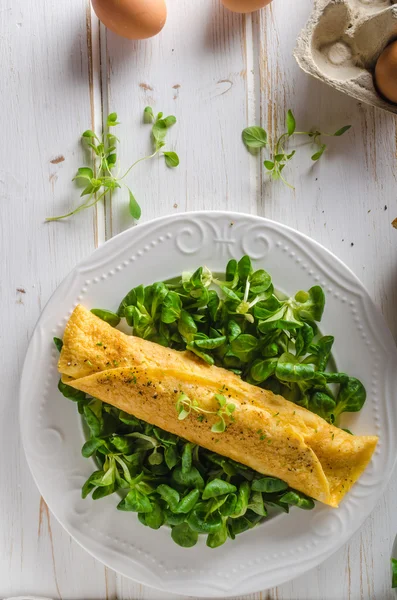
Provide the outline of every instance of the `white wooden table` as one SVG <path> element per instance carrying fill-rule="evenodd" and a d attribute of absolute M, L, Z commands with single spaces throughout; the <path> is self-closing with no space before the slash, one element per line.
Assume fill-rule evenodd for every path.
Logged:
<path fill-rule="evenodd" d="M 295 40 L 310 11 L 311 0 L 274 0 L 272 7 L 247 18 L 225 11 L 218 0 L 170 0 L 167 26 L 156 39 L 133 44 L 105 31 L 91 14 L 88 0 L 55 1 L 2 0 L 0 10 L 0 83 L 2 132 L 0 171 L 1 218 L 0 222 L 1 374 L 0 433 L 0 597 L 30 594 L 68 599 L 124 599 L 167 600 L 172 597 L 135 584 L 104 567 L 73 542 L 48 511 L 35 486 L 24 457 L 18 428 L 18 390 L 21 368 L 30 335 L 46 301 L 72 267 L 110 237 L 131 226 L 124 195 L 118 194 L 105 204 L 62 223 L 43 224 L 44 217 L 68 210 L 79 199 L 71 178 L 84 159 L 78 136 L 88 127 L 100 127 L 103 115 L 110 109 L 119 112 L 122 160 L 126 166 L 148 148 L 148 130 L 141 125 L 141 112 L 146 104 L 177 116 L 179 122 L 168 137 L 181 156 L 181 166 L 171 173 L 160 160 L 139 166 L 130 181 L 143 209 L 143 220 L 188 210 L 220 208 L 255 213 L 283 222 L 315 238 L 339 256 L 361 278 L 384 313 L 392 332 L 397 333 L 397 232 L 389 223 L 397 216 L 396 171 L 396 123 L 393 117 L 345 97 L 300 72 L 292 56 Z M 252 596 L 250 600 L 388 600 L 395 597 L 390 587 L 389 557 L 397 528 L 397 476 L 364 526 L 340 552 L 314 571 L 276 589 Z M 328 154 L 312 169 L 308 151 L 298 153 L 289 173 L 295 192 L 278 183 L 268 183 L 260 163 L 246 152 L 239 136 L 246 125 L 262 123 L 272 137 L 282 128 L 286 109 L 293 108 L 301 127 L 319 126 L 331 131 L 349 123 L 354 127 L 346 137 L 331 141 Z"/>

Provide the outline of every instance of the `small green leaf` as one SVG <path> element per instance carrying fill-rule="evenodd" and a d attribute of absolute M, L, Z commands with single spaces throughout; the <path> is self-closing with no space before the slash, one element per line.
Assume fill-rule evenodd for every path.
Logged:
<path fill-rule="evenodd" d="M 261 383 L 273 375 L 276 369 L 278 360 L 277 358 L 267 358 L 263 360 L 261 359 L 256 359 L 252 364 L 250 371 L 250 375 L 255 382 Z"/>
<path fill-rule="evenodd" d="M 314 412 L 326 420 L 328 418 L 330 413 L 334 414 L 336 404 L 333 398 L 332 398 L 327 394 L 323 392 L 317 391 L 311 396 L 310 401 L 309 407 L 312 412 Z"/>
<path fill-rule="evenodd" d="M 293 135 L 296 129 L 296 121 L 291 110 L 289 109 L 287 113 L 286 120 L 286 124 L 289 137 Z"/>
<path fill-rule="evenodd" d="M 176 117 L 172 115 L 167 117 L 166 117 L 163 119 L 166 126 L 168 128 L 174 125 L 177 121 Z"/>
<path fill-rule="evenodd" d="M 85 405 L 83 409 L 84 411 L 84 416 L 87 424 L 91 432 L 91 435 L 95 437 L 99 436 L 101 434 L 103 426 L 103 422 L 102 418 L 97 416 L 90 406 Z"/>
<path fill-rule="evenodd" d="M 244 255 L 240 260 L 238 263 L 238 272 L 240 279 L 244 280 L 244 281 L 252 274 L 253 270 L 252 263 L 250 257 L 246 255 Z"/>
<path fill-rule="evenodd" d="M 86 130 L 82 135 L 83 138 L 90 139 L 94 139 L 92 138 L 98 139 L 95 133 L 91 130 Z"/>
<path fill-rule="evenodd" d="M 188 473 L 182 473 L 181 467 L 176 467 L 173 472 L 172 477 L 176 484 L 178 485 L 200 489 L 200 490 L 204 488 L 204 481 L 200 473 L 196 467 L 192 467 Z"/>
<path fill-rule="evenodd" d="M 94 173 L 92 169 L 88 167 L 82 167 L 77 170 L 76 177 L 73 179 L 82 178 L 90 180 L 94 177 Z"/>
<path fill-rule="evenodd" d="M 242 332 L 240 326 L 235 321 L 231 320 L 228 324 L 228 334 L 229 342 L 231 342 L 238 337 L 241 333 Z"/>
<path fill-rule="evenodd" d="M 171 151 L 167 151 L 163 153 L 165 158 L 166 165 L 171 168 L 173 168 L 177 167 L 180 163 L 179 157 L 178 156 L 175 152 Z"/>
<path fill-rule="evenodd" d="M 180 499 L 179 493 L 176 490 L 165 484 L 161 484 L 157 489 L 157 491 L 160 495 L 162 499 L 166 502 L 171 510 L 174 511 L 179 503 Z"/>
<path fill-rule="evenodd" d="M 235 507 L 235 511 L 232 516 L 235 518 L 242 516 L 246 513 L 249 501 L 251 490 L 249 481 L 243 481 L 239 488 L 237 495 L 237 502 Z"/>
<path fill-rule="evenodd" d="M 95 190 L 100 188 L 103 183 L 104 179 L 100 178 L 101 179 L 95 178 L 91 178 L 90 183 L 91 181 L 91 184 Z"/>
<path fill-rule="evenodd" d="M 157 489 L 157 491 L 160 495 L 162 499 L 166 502 L 171 510 L 175 511 L 179 503 L 180 499 L 179 493 L 176 490 L 165 484 L 161 484 Z"/>
<path fill-rule="evenodd" d="M 180 546 L 185 548 L 189 548 L 195 546 L 198 540 L 198 533 L 192 530 L 187 523 L 182 523 L 173 527 L 171 532 L 171 536 L 174 542 Z"/>
<path fill-rule="evenodd" d="M 114 167 L 117 161 L 117 156 L 114 152 L 113 154 L 108 155 L 107 159 L 107 163 L 109 167 L 110 168 Z"/>
<path fill-rule="evenodd" d="M 117 113 L 113 112 L 108 115 L 107 122 L 107 126 L 109 127 L 118 125 L 119 123 L 117 119 Z"/>
<path fill-rule="evenodd" d="M 141 216 L 141 209 L 138 203 L 130 189 L 128 187 L 129 195 L 129 210 L 130 214 L 135 220 L 139 220 Z"/>
<path fill-rule="evenodd" d="M 139 513 L 144 515 L 145 520 L 145 524 L 152 529 L 157 530 L 163 525 L 165 520 L 164 513 L 162 509 L 158 503 L 152 501 L 152 511 L 145 513 Z"/>
<path fill-rule="evenodd" d="M 267 517 L 267 511 L 264 502 L 263 496 L 261 492 L 256 492 L 254 491 L 251 495 L 248 507 L 248 509 L 254 512 L 254 513 L 263 517 Z"/>
<path fill-rule="evenodd" d="M 299 291 L 295 296 L 296 306 L 294 306 L 294 315 L 297 319 L 321 321 L 325 304 L 325 296 L 321 286 L 314 286 L 307 291 L 309 292 Z"/>
<path fill-rule="evenodd" d="M 214 479 L 209 482 L 206 486 L 203 491 L 202 498 L 203 500 L 207 500 L 213 498 L 223 495 L 236 492 L 237 491 L 237 487 L 223 480 L 219 479 Z"/>
<path fill-rule="evenodd" d="M 248 362 L 251 357 L 253 352 L 257 349 L 259 343 L 258 338 L 250 334 L 240 334 L 231 344 L 231 348 L 234 355 L 235 355 L 243 361 Z"/>
<path fill-rule="evenodd" d="M 98 438 L 93 437 L 84 444 L 81 451 L 82 455 L 86 458 L 88 458 L 92 456 L 98 449 L 104 446 L 106 446 L 106 443 L 104 439 Z"/>
<path fill-rule="evenodd" d="M 118 508 L 124 504 L 124 510 L 135 512 L 148 513 L 152 512 L 153 509 L 150 500 L 146 495 L 142 493 L 137 489 L 132 489 L 127 495 L 123 501 L 119 503 Z"/>
<path fill-rule="evenodd" d="M 171 509 L 165 508 L 164 511 L 166 522 L 166 524 L 172 526 L 170 527 L 176 526 L 181 524 L 185 521 L 186 517 L 187 516 L 183 513 L 175 513 L 170 510 Z"/>
<path fill-rule="evenodd" d="M 169 470 L 172 470 L 175 465 L 177 464 L 178 460 L 178 454 L 174 447 L 170 446 L 165 449 L 164 456 L 165 462 Z"/>
<path fill-rule="evenodd" d="M 337 137 L 341 136 L 351 128 L 351 125 L 346 125 L 348 126 L 344 126 L 338 130 L 333 134 L 336 138 Z"/>
<path fill-rule="evenodd" d="M 99 470 L 91 474 L 90 476 L 84 484 L 82 488 L 82 498 L 85 499 L 92 491 L 98 484 L 97 482 L 101 479 L 103 475 L 103 471 Z"/>
<path fill-rule="evenodd" d="M 195 510 L 188 516 L 187 522 L 190 528 L 198 533 L 214 533 L 219 530 L 222 526 L 222 519 L 218 512 L 214 512 L 207 516 L 206 513 L 196 510 Z"/>
<path fill-rule="evenodd" d="M 216 393 L 215 398 L 218 402 L 218 403 L 221 408 L 225 406 L 227 401 L 224 395 L 220 394 L 217 394 Z"/>
<path fill-rule="evenodd" d="M 237 501 L 237 496 L 234 492 L 233 494 L 228 494 L 228 495 L 224 503 L 219 507 L 219 511 L 222 516 L 229 516 L 233 515 L 236 511 Z"/>
<path fill-rule="evenodd" d="M 96 488 L 93 493 L 92 496 L 93 499 L 96 500 L 100 499 L 112 494 L 116 491 L 116 486 L 115 484 L 111 484 L 108 486 L 101 486 Z"/>
<path fill-rule="evenodd" d="M 300 508 L 305 510 L 309 510 L 313 509 L 315 505 L 314 501 L 310 498 L 299 492 L 295 491 L 290 491 L 283 495 L 279 500 L 283 503 L 290 505 L 296 506 Z"/>
<path fill-rule="evenodd" d="M 154 138 L 156 142 L 163 142 L 166 136 L 167 130 L 167 126 L 164 120 L 161 119 L 155 123 L 152 129 L 152 133 Z"/>
<path fill-rule="evenodd" d="M 288 382 L 307 381 L 314 379 L 316 375 L 315 365 L 311 364 L 300 363 L 296 357 L 289 353 L 283 353 L 278 360 L 278 363 L 275 371 L 277 379 Z"/>
<path fill-rule="evenodd" d="M 106 472 L 104 474 L 100 483 L 100 485 L 106 487 L 111 485 L 115 483 L 116 469 L 114 459 L 110 459 L 109 464 L 110 465 Z"/>
<path fill-rule="evenodd" d="M 153 466 L 160 465 L 162 464 L 164 459 L 164 455 L 156 449 L 152 452 L 148 458 L 148 460 L 149 464 Z"/>
<path fill-rule="evenodd" d="M 185 447 L 184 448 L 182 454 L 182 462 L 181 464 L 182 472 L 185 476 L 190 470 L 192 466 L 192 459 L 193 461 L 192 452 L 192 443 L 188 443 L 183 446 Z"/>
<path fill-rule="evenodd" d="M 265 168 L 270 171 L 273 170 L 275 164 L 274 162 L 269 160 L 265 160 L 264 163 Z"/>
<path fill-rule="evenodd" d="M 118 452 L 122 453 L 126 455 L 129 455 L 132 450 L 133 443 L 131 439 L 132 438 L 128 438 L 117 435 L 113 435 L 109 438 L 111 443 L 118 451 Z"/>
<path fill-rule="evenodd" d="M 61 352 L 63 345 L 63 341 L 59 338 L 55 337 L 54 336 L 53 341 L 58 351 Z"/>
<path fill-rule="evenodd" d="M 120 141 L 119 138 L 112 133 L 107 133 L 106 136 L 106 138 L 110 147 L 115 147 L 116 143 Z"/>
<path fill-rule="evenodd" d="M 178 410 L 178 420 L 184 420 L 189 416 L 190 412 L 191 411 L 186 410 L 183 406 L 179 406 L 177 410 Z"/>
<path fill-rule="evenodd" d="M 163 323 L 169 324 L 173 323 L 179 319 L 181 314 L 182 308 L 182 303 L 180 297 L 176 292 L 170 291 L 164 299 L 162 308 L 161 319 Z"/>
<path fill-rule="evenodd" d="M 93 308 L 95 309 L 91 309 L 91 313 L 92 313 L 99 318 L 107 323 L 113 327 L 116 327 L 120 322 L 120 318 L 117 314 L 112 312 L 112 311 L 101 309 L 97 309 Z"/>
<path fill-rule="evenodd" d="M 99 147 L 92 143 L 87 143 L 87 146 L 91 148 L 95 153 L 98 156 L 100 153 L 99 149 L 97 148 Z"/>
<path fill-rule="evenodd" d="M 366 400 L 366 391 L 362 383 L 357 378 L 349 377 L 346 383 L 341 383 L 339 393 L 337 399 L 337 405 L 334 412 L 335 416 L 339 416 L 343 412 L 357 412 L 361 410 Z"/>
<path fill-rule="evenodd" d="M 217 348 L 223 345 L 226 341 L 226 336 L 222 336 L 215 338 L 211 338 L 201 339 L 195 340 L 195 345 L 201 349 L 210 350 Z"/>
<path fill-rule="evenodd" d="M 149 124 L 153 122 L 154 120 L 154 116 L 152 108 L 150 106 L 146 106 L 144 110 L 144 116 L 143 114 L 144 122 L 145 124 Z"/>
<path fill-rule="evenodd" d="M 270 493 L 274 493 L 284 491 L 288 489 L 288 484 L 279 479 L 271 477 L 262 477 L 264 478 L 254 480 L 252 483 L 252 490 L 259 492 Z"/>
<path fill-rule="evenodd" d="M 88 195 L 92 195 L 98 190 L 90 183 L 89 185 L 85 187 L 80 195 L 82 197 Z"/>
<path fill-rule="evenodd" d="M 311 156 L 311 158 L 313 161 L 317 161 L 320 159 L 324 152 L 326 148 L 326 144 L 322 144 L 319 150 Z"/>
<path fill-rule="evenodd" d="M 223 417 L 220 417 L 219 421 L 218 421 L 211 427 L 211 431 L 214 433 L 223 433 L 226 429 L 226 423 Z"/>
<path fill-rule="evenodd" d="M 243 141 L 247 148 L 254 148 L 258 149 L 267 146 L 267 135 L 266 131 L 262 128 L 257 126 L 253 126 L 247 128 L 243 130 L 242 135 Z"/>
<path fill-rule="evenodd" d="M 70 386 L 62 382 L 60 378 L 58 385 L 58 390 L 62 393 L 64 397 L 75 402 L 78 402 L 85 399 L 86 397 L 85 393 Z"/>
<path fill-rule="evenodd" d="M 221 528 L 216 532 L 208 535 L 206 545 L 210 548 L 215 548 L 219 547 L 224 544 L 227 540 L 228 536 L 228 532 L 226 524 L 226 519 L 223 523 Z"/>
<path fill-rule="evenodd" d="M 175 509 L 175 512 L 178 513 L 188 514 L 194 507 L 197 503 L 199 499 L 200 495 L 200 491 L 197 489 L 191 491 L 184 497 L 180 501 Z"/>

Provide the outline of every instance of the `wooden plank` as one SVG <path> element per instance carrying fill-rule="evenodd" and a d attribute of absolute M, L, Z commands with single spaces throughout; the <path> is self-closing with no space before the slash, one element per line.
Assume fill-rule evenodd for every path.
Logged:
<path fill-rule="evenodd" d="M 146 105 L 176 116 L 179 121 L 169 134 L 169 146 L 177 151 L 181 158 L 181 166 L 172 171 L 166 168 L 162 160 L 155 160 L 138 166 L 129 179 L 133 191 L 142 206 L 142 221 L 166 214 L 189 210 L 225 208 L 250 212 L 256 208 L 255 198 L 247 193 L 250 176 L 250 158 L 242 149 L 241 132 L 246 123 L 247 101 L 247 65 L 245 27 L 245 18 L 226 11 L 217 0 L 198 2 L 181 0 L 170 4 L 167 24 L 159 36 L 143 42 L 132 42 L 118 38 L 110 32 L 106 33 L 107 75 L 105 94 L 108 99 L 109 110 L 116 110 L 123 125 L 119 128 L 121 140 L 120 156 L 124 168 L 149 150 L 149 127 L 142 125 L 142 111 Z M 113 235 L 131 226 L 132 222 L 128 215 L 126 194 L 118 192 L 114 195 L 108 217 L 108 234 Z"/>
<path fill-rule="evenodd" d="M 169 14 L 166 27 L 158 37 L 142 42 L 122 41 L 110 32 L 105 32 L 104 93 L 109 111 L 117 111 L 122 122 L 120 129 L 121 145 L 120 154 L 124 167 L 150 149 L 148 126 L 142 126 L 142 111 L 146 105 L 176 116 L 179 122 L 169 134 L 170 146 L 180 154 L 181 165 L 171 172 L 158 160 L 142 164 L 131 175 L 131 188 L 142 206 L 142 222 L 173 212 L 204 209 L 225 209 L 256 212 L 256 195 L 249 192 L 255 184 L 256 168 L 241 142 L 241 133 L 254 109 L 255 99 L 250 88 L 252 55 L 252 31 L 251 18 L 233 14 L 223 8 L 218 0 L 206 0 L 199 3 L 180 0 L 169 5 Z M 122 598 L 160 600 L 167 600 L 177 597 L 148 589 L 117 575 L 110 575 L 112 593 Z M 126 196 L 119 192 L 113 198 L 107 214 L 107 235 L 114 235 L 132 225 L 126 207 Z"/>
<path fill-rule="evenodd" d="M 28 470 L 19 435 L 18 392 L 20 374 L 29 338 L 44 305 L 57 286 L 75 264 L 94 249 L 97 232 L 95 213 L 90 211 L 69 222 L 45 224 L 44 217 L 64 212 L 78 201 L 79 194 L 71 180 L 84 157 L 79 144 L 79 136 L 95 117 L 93 102 L 93 78 L 90 74 L 90 47 L 87 43 L 86 12 L 89 5 L 85 0 L 70 3 L 50 2 L 46 3 L 4 0 L 0 10 L 0 63 L 2 67 L 0 90 L 2 101 L 2 136 L 0 170 L 0 192 L 2 211 L 0 226 L 0 294 L 3 315 L 0 320 L 2 400 L 0 410 L 0 436 L 1 440 L 0 467 L 3 482 L 0 488 L 2 515 L 0 522 L 0 593 L 2 597 L 30 592 L 55 597 L 101 596 L 105 583 L 104 569 L 75 543 L 49 513 Z"/>
<path fill-rule="evenodd" d="M 0 501 L 5 516 L 0 525 L 0 593 L 4 596 L 32 593 L 57 598 L 170 600 L 177 597 L 150 590 L 115 574 L 85 553 L 50 515 L 31 478 L 20 445 L 16 399 L 19 375 L 29 336 L 45 302 L 68 271 L 98 243 L 130 226 L 125 195 L 117 193 L 106 207 L 106 231 L 101 207 L 70 222 L 45 225 L 42 218 L 69 208 L 78 198 L 70 180 L 83 156 L 77 141 L 84 128 L 101 125 L 100 107 L 119 112 L 122 163 L 126 167 L 150 148 L 148 128 L 141 124 L 141 111 L 146 104 L 176 115 L 179 121 L 169 136 L 170 145 L 178 151 L 183 161 L 177 171 L 168 171 L 160 160 L 138 166 L 131 178 L 131 186 L 143 208 L 143 220 L 177 211 L 216 208 L 255 212 L 296 227 L 329 247 L 359 275 L 384 313 L 392 330 L 397 333 L 394 257 L 397 235 L 389 223 L 397 214 L 395 183 L 396 137 L 394 119 L 339 94 L 302 74 L 291 57 L 296 37 L 309 12 L 312 2 L 277 1 L 256 17 L 243 17 L 226 12 L 217 0 L 169 2 L 169 21 L 161 36 L 139 43 L 124 41 L 101 28 L 101 58 L 96 20 L 91 23 L 88 0 L 78 0 L 71 4 L 48 2 L 45 12 L 39 2 L 28 8 L 22 0 L 4 0 L 0 13 L 2 79 L 1 84 L 4 141 L 0 171 L 0 193 L 5 208 L 0 225 L 0 250 L 2 254 L 0 289 L 4 316 L 0 325 L 0 340 L 6 342 L 7 352 L 2 361 L 3 400 L 0 411 L 0 432 L 5 449 L 0 456 L 0 468 L 7 484 L 0 487 Z M 397 526 L 397 477 L 373 513 L 350 543 L 318 569 L 278 588 L 246 597 L 252 600 L 391 600 L 389 558 Z M 330 152 L 311 170 L 309 149 L 300 149 L 289 172 L 295 193 L 277 183 L 267 183 L 260 162 L 245 152 L 239 137 L 244 126 L 260 121 L 273 137 L 282 125 L 285 112 L 291 106 L 303 127 L 319 126 L 332 130 L 350 122 L 354 129 L 344 138 L 330 141 Z"/>
<path fill-rule="evenodd" d="M 297 66 L 292 56 L 296 38 L 310 11 L 310 2 L 277 1 L 255 18 L 257 43 L 259 50 L 256 68 L 259 74 L 261 122 L 273 139 L 283 131 L 285 114 L 289 107 L 295 112 L 299 130 L 315 127 L 331 132 L 346 124 L 352 124 L 352 129 L 345 137 L 330 140 L 329 149 L 319 163 L 312 167 L 309 148 L 300 148 L 285 173 L 295 188 L 293 192 L 279 182 L 269 182 L 263 172 L 260 214 L 296 228 L 322 243 L 346 263 L 358 275 L 382 310 L 393 333 L 397 333 L 395 262 L 397 236 L 390 223 L 397 213 L 397 201 L 395 193 L 396 170 L 395 157 L 396 153 L 395 118 L 358 102 L 303 74 Z M 394 475 L 392 483 L 376 509 L 362 528 L 343 549 L 317 569 L 268 593 L 269 600 L 332 600 L 391 599 L 389 556 L 397 530 L 396 501 L 397 480 Z"/>

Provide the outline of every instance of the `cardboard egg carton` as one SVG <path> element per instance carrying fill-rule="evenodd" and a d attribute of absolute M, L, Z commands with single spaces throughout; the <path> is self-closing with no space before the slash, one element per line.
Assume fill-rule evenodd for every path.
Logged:
<path fill-rule="evenodd" d="M 306 26 L 300 35 L 294 54 L 298 63 L 303 70 L 339 90 L 359 100 L 397 114 L 397 105 L 389 102 L 378 94 L 374 85 L 373 74 L 378 57 L 389 42 L 397 38 L 397 0 L 315 0 L 314 9 Z"/>

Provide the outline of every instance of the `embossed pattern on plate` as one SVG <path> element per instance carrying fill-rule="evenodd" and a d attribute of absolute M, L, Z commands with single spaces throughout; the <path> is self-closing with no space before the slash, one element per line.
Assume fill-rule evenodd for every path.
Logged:
<path fill-rule="evenodd" d="M 391 474 L 396 458 L 397 403 L 393 400 L 397 385 L 397 354 L 394 342 L 381 316 L 363 286 L 350 270 L 323 247 L 300 233 L 275 222 L 249 215 L 221 212 L 198 212 L 162 218 L 126 231 L 112 239 L 77 266 L 58 288 L 45 308 L 33 334 L 24 365 L 20 394 L 20 414 L 22 438 L 29 465 L 41 493 L 54 514 L 65 528 L 86 550 L 113 569 L 144 584 L 169 592 L 206 597 L 224 597 L 254 592 L 275 586 L 316 566 L 347 541 L 373 509 Z M 335 360 L 345 370 L 363 381 L 368 391 L 368 399 L 362 412 L 344 418 L 344 422 L 358 434 L 378 434 L 380 441 L 371 465 L 336 510 L 318 504 L 312 512 L 295 511 L 271 520 L 217 550 L 209 550 L 203 542 L 188 551 L 173 544 L 167 528 L 155 531 L 143 527 L 135 516 L 116 511 L 116 499 L 109 497 L 97 502 L 80 499 L 81 485 L 93 470 L 93 463 L 81 456 L 80 450 L 84 440 L 82 425 L 74 404 L 63 399 L 57 389 L 57 355 L 52 342 L 53 335 L 61 337 L 66 322 L 76 304 L 116 309 L 121 299 L 131 287 L 171 278 L 205 264 L 214 271 L 223 270 L 228 259 L 238 258 L 245 253 L 250 254 L 256 266 L 268 269 L 278 290 L 290 294 L 318 283 L 324 287 L 328 299 L 321 331 L 335 335 Z"/>

